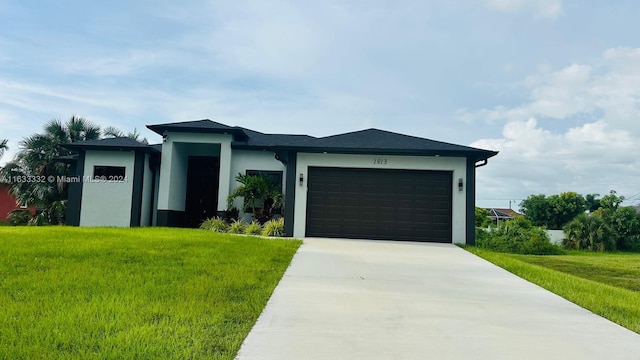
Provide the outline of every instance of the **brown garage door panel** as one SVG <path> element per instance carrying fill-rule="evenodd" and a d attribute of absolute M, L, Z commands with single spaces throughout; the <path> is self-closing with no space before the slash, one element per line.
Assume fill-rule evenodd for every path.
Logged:
<path fill-rule="evenodd" d="M 406 240 L 450 243 L 452 222 L 452 173 L 448 171 L 431 171 L 310 167 L 308 178 L 306 236 Z"/>

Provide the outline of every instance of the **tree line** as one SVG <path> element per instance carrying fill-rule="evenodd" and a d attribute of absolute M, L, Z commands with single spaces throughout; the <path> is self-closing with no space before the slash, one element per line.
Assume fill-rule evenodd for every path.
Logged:
<path fill-rule="evenodd" d="M 487 231 L 491 223 L 488 219 L 488 211 L 476 209 L 477 245 L 499 251 L 509 252 L 547 254 L 558 252 L 550 246 L 548 236 L 541 229 L 561 229 L 564 233 L 563 247 L 569 249 L 600 251 L 640 251 L 640 212 L 632 206 L 621 206 L 626 197 L 617 194 L 614 189 L 600 199 L 599 194 L 590 194 L 583 196 L 575 192 L 569 192 L 548 196 L 541 194 L 531 195 L 520 203 L 520 210 L 525 216 L 504 222 Z"/>

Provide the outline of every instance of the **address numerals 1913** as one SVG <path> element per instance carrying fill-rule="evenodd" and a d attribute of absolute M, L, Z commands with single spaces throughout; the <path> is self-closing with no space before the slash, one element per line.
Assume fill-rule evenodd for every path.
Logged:
<path fill-rule="evenodd" d="M 376 165 L 384 165 L 388 163 L 387 158 L 376 158 L 373 160 L 373 164 Z"/>

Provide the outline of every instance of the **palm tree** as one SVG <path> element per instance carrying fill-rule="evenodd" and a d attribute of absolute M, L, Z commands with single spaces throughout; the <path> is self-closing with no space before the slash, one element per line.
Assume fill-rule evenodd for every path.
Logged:
<path fill-rule="evenodd" d="M 234 199 L 238 197 L 243 197 L 244 202 L 242 210 L 246 211 L 250 208 L 253 208 L 254 216 L 261 224 L 271 219 L 281 208 L 283 198 L 281 189 L 270 181 L 264 174 L 250 175 L 246 175 L 239 173 L 235 179 L 242 184 L 230 194 L 228 198 L 228 208 L 231 209 Z"/>
<path fill-rule="evenodd" d="M 7 146 L 8 141 L 7 139 L 4 139 L 0 140 L 0 159 L 1 159 L 4 153 L 8 148 L 8 144 Z"/>
<path fill-rule="evenodd" d="M 19 176 L 26 181 L 18 181 L 10 183 L 10 191 L 20 203 L 37 206 L 43 208 L 42 216 L 46 216 L 49 223 L 62 223 L 64 219 L 64 209 L 67 197 L 67 183 L 59 183 L 51 180 L 67 174 L 68 165 L 56 161 L 55 159 L 62 156 L 71 155 L 71 151 L 61 146 L 73 142 L 99 139 L 101 135 L 100 127 L 81 117 L 73 116 L 65 123 L 56 118 L 46 123 L 43 133 L 30 136 L 22 140 L 19 145 L 19 150 L 13 161 L 9 162 L 1 171 L 5 177 Z"/>
<path fill-rule="evenodd" d="M 611 229 L 601 217 L 597 215 L 583 214 L 579 215 L 564 227 L 565 238 L 562 243 L 566 248 L 581 249 L 593 251 L 615 250 L 615 242 L 613 239 L 613 234 Z"/>
<path fill-rule="evenodd" d="M 112 126 L 108 126 L 103 130 L 103 134 L 105 138 L 128 138 L 147 144 L 149 141 L 145 138 L 141 138 L 141 135 L 138 131 L 136 127 L 132 132 L 126 133 Z"/>

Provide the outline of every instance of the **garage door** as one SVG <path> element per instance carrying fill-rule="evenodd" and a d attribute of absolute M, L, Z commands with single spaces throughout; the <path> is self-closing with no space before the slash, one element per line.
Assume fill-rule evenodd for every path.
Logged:
<path fill-rule="evenodd" d="M 452 172 L 444 171 L 422 171 L 406 170 L 309 167 L 308 179 L 306 237 L 326 237 L 403 240 L 451 243 L 452 214 L 451 206 L 452 190 Z"/>

